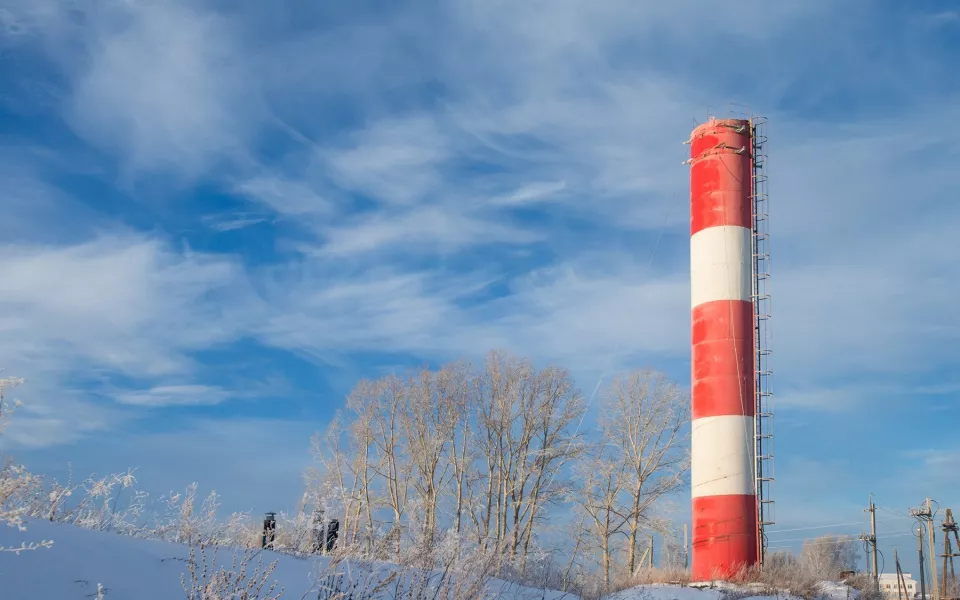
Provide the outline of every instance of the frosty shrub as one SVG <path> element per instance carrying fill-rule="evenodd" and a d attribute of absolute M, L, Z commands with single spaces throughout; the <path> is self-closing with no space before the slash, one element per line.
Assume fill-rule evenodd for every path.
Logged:
<path fill-rule="evenodd" d="M 503 595 L 491 587 L 494 574 L 504 559 L 498 552 L 468 546 L 454 530 L 426 535 L 421 528 L 413 528 L 418 532 L 398 556 L 391 557 L 395 564 L 380 562 L 365 556 L 362 550 L 358 553 L 339 551 L 318 577 L 316 588 L 319 600 L 479 600 L 499 598 Z M 385 540 L 387 548 L 393 546 L 388 535 Z M 502 586 L 513 585 L 501 581 Z"/>
<path fill-rule="evenodd" d="M 846 584 L 860 592 L 858 600 L 884 600 L 884 596 L 878 588 L 877 582 L 870 574 L 864 573 L 859 573 L 844 580 Z M 943 596 L 949 598 L 956 598 L 955 589 L 947 591 L 949 595 Z"/>
<path fill-rule="evenodd" d="M 682 568 L 671 568 L 654 567 L 641 569 L 631 576 L 628 576 L 619 583 L 625 587 L 633 587 L 641 585 L 658 584 L 676 584 L 685 585 L 690 582 L 690 572 Z"/>
<path fill-rule="evenodd" d="M 686 586 L 690 581 L 690 571 L 681 567 L 644 567 L 638 569 L 632 574 L 625 570 L 618 570 L 616 574 L 610 581 L 606 582 L 601 574 L 594 572 L 580 572 L 575 580 L 562 591 L 574 593 L 583 600 L 598 600 L 614 593 L 640 586 L 663 584 Z M 640 594 L 644 599 L 653 600 L 652 596 L 648 594 Z"/>
<path fill-rule="evenodd" d="M 857 553 L 856 544 L 852 538 L 827 535 L 805 542 L 800 553 L 800 563 L 804 568 L 820 578 L 820 580 L 834 581 L 838 579 L 841 572 L 855 569 L 857 561 Z"/>
<path fill-rule="evenodd" d="M 472 569 L 455 568 L 451 565 L 434 569 L 423 567 L 398 567 L 387 572 L 374 566 L 376 563 L 361 561 L 351 564 L 345 562 L 332 566 L 320 577 L 316 586 L 319 600 L 492 600 L 501 596 L 497 590 L 487 589 L 495 560 L 474 562 Z"/>
<path fill-rule="evenodd" d="M 384 591 L 392 582 L 393 578 L 389 577 L 379 582 L 371 571 L 364 571 L 362 576 L 355 571 L 351 573 L 340 570 L 332 569 L 320 577 L 316 585 L 317 600 L 358 600 L 375 599 L 380 600 L 385 598 Z"/>
<path fill-rule="evenodd" d="M 90 477 L 80 486 L 84 491 L 84 495 L 79 504 L 68 513 L 71 522 L 80 527 L 102 531 L 112 531 L 129 535 L 137 535 L 139 528 L 136 523 L 145 511 L 147 498 L 146 494 L 133 489 L 136 480 L 131 469 L 125 473 L 109 475 L 100 478 Z M 49 496 L 51 503 L 50 514 L 55 516 L 54 495 L 59 486 L 54 482 L 54 488 Z M 67 493 L 72 494 L 72 490 L 67 489 Z"/>
<path fill-rule="evenodd" d="M 5 525 L 15 528 L 22 532 L 27 530 L 22 519 L 29 515 L 29 501 L 42 487 L 42 479 L 31 474 L 21 465 L 16 465 L 8 458 L 0 455 L 0 514 L 0 526 Z M 2 434 L 14 409 L 21 405 L 18 401 L 9 406 L 4 403 L 4 390 L 21 384 L 24 380 L 16 378 L 2 378 L 0 382 L 0 434 Z M 0 551 L 17 553 L 40 548 L 49 548 L 54 542 L 47 540 L 39 542 L 23 543 L 18 547 L 7 548 L 0 546 Z"/>
<path fill-rule="evenodd" d="M 181 584 L 187 600 L 277 600 L 283 595 L 283 588 L 277 590 L 278 584 L 276 580 L 270 581 L 278 563 L 276 559 L 264 569 L 262 552 L 246 549 L 242 551 L 234 550 L 230 568 L 218 565 L 218 548 L 214 546 L 211 554 L 208 546 L 201 544 L 197 546 L 192 546 L 187 560 L 188 572 L 181 575 Z"/>
<path fill-rule="evenodd" d="M 767 556 L 763 568 L 749 567 L 742 570 L 732 578 L 727 578 L 730 582 L 751 588 L 748 595 L 760 595 L 779 596 L 788 595 L 811 600 L 823 597 L 823 583 L 838 581 L 843 571 L 852 570 L 856 564 L 856 548 L 851 538 L 826 535 L 805 542 L 799 557 L 787 552 L 774 552 Z M 869 595 L 869 586 L 862 586 L 861 595 L 865 600 L 879 600 Z M 731 592 L 726 595 L 732 598 L 742 592 Z M 855 588 L 860 588 L 848 581 Z"/>
<path fill-rule="evenodd" d="M 812 600 L 819 598 L 822 594 L 821 582 L 825 581 L 798 561 L 780 561 L 772 563 L 768 561 L 763 569 L 754 566 L 743 569 L 737 575 L 728 579 L 733 583 L 752 588 L 749 592 L 742 592 L 748 596 L 765 595 L 778 597 L 783 595 L 787 595 Z"/>

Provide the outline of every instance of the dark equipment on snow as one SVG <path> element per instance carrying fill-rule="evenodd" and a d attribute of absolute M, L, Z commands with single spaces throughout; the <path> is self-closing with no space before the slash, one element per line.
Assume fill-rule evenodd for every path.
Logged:
<path fill-rule="evenodd" d="M 265 516 L 263 524 L 262 548 L 273 548 L 276 535 L 276 513 L 272 512 L 268 512 Z"/>
<path fill-rule="evenodd" d="M 331 519 L 328 526 L 326 536 L 326 552 L 331 552 L 334 548 L 336 542 L 338 538 L 339 522 L 337 519 Z"/>
<path fill-rule="evenodd" d="M 313 515 L 313 530 L 314 534 L 313 539 L 312 550 L 314 554 L 324 554 L 332 551 L 338 538 L 339 522 L 337 519 L 330 519 L 328 523 L 324 517 L 324 512 L 322 508 L 315 508 Z"/>

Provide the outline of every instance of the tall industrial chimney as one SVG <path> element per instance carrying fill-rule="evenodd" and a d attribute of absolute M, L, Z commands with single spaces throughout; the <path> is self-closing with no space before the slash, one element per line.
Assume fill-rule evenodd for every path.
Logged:
<path fill-rule="evenodd" d="M 758 561 L 758 507 L 755 486 L 755 368 L 754 306 L 752 300 L 752 146 L 750 121 L 735 119 L 713 119 L 693 130 L 691 137 L 691 280 L 692 309 L 692 453 L 691 476 L 692 498 L 692 577 L 695 582 L 727 577 Z"/>

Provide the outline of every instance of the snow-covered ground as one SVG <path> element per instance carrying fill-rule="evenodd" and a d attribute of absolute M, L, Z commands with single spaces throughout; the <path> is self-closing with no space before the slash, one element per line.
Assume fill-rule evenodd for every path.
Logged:
<path fill-rule="evenodd" d="M 674 585 L 645 585 L 615 593 L 605 597 L 605 600 L 723 600 L 732 596 L 740 600 L 790 600 L 790 596 L 784 595 L 777 597 L 762 595 L 751 595 L 749 588 L 739 587 L 730 584 L 718 583 L 712 587 L 698 585 L 694 587 L 682 587 Z M 822 600 L 855 600 L 859 593 L 845 585 L 837 583 L 824 583 Z"/>
<path fill-rule="evenodd" d="M 0 547 L 18 547 L 22 541 L 56 540 L 52 548 L 28 551 L 18 554 L 0 552 L 0 600 L 64 600 L 97 598 L 97 584 L 103 584 L 105 600 L 173 600 L 186 597 L 181 585 L 181 574 L 186 572 L 189 549 L 184 546 L 158 541 L 139 539 L 42 521 L 29 520 L 27 533 L 0 525 Z M 263 564 L 279 561 L 272 577 L 284 588 L 283 599 L 315 599 L 318 575 L 328 567 L 323 558 L 301 559 L 292 556 L 265 552 Z M 702 589 L 669 585 L 647 585 L 609 595 L 606 600 L 725 600 L 724 590 L 735 591 L 738 599 L 775 600 L 768 596 L 752 595 L 746 590 L 723 586 Z M 526 588 L 494 579 L 488 585 L 488 597 L 500 600 L 578 600 L 576 596 L 554 591 Z M 841 584 L 824 584 L 826 600 L 854 600 L 857 594 Z M 221 549 L 217 563 L 229 568 L 233 552 Z M 386 600 L 392 597 L 389 589 L 380 595 Z M 776 600 L 788 600 L 782 596 Z"/>
<path fill-rule="evenodd" d="M 0 547 L 19 547 L 22 541 L 55 540 L 52 547 L 23 552 L 18 555 L 0 551 L 0 600 L 66 600 L 96 598 L 98 582 L 105 588 L 104 600 L 173 600 L 186 597 L 181 585 L 181 574 L 187 571 L 188 547 L 169 543 L 135 538 L 41 521 L 27 520 L 28 531 L 22 533 L 12 528 L 0 525 Z M 323 558 L 301 559 L 287 555 L 264 552 L 264 567 L 277 559 L 278 564 L 272 576 L 284 589 L 283 599 L 317 598 L 315 587 L 317 575 L 327 567 Z M 491 595 L 504 600 L 577 600 L 570 595 L 552 591 L 535 590 L 495 580 L 487 584 Z M 229 568 L 233 554 L 232 550 L 220 549 L 217 564 Z"/>

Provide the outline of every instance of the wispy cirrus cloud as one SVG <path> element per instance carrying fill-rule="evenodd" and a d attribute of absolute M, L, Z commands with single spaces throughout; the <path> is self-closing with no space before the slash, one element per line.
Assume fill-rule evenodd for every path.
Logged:
<path fill-rule="evenodd" d="M 115 398 L 122 404 L 154 408 L 170 406 L 190 406 L 219 404 L 231 396 L 229 392 L 216 386 L 198 385 L 162 385 L 143 390 L 121 393 Z"/>
<path fill-rule="evenodd" d="M 20 368 L 15 372 L 37 376 L 27 380 L 22 389 L 10 395 L 14 398 L 23 397 L 25 403 L 13 413 L 14 425 L 6 429 L 0 439 L 0 450 L 58 448 L 86 439 L 95 438 L 107 432 L 119 430 L 129 426 L 133 416 L 129 412 L 112 405 L 84 386 L 73 387 L 68 383 L 46 375 L 32 367 Z M 21 365 L 14 364 L 13 368 L 3 371 L 11 373 Z"/>
<path fill-rule="evenodd" d="M 311 217 L 320 218 L 329 216 L 336 213 L 335 206 L 328 200 L 322 196 L 307 182 L 274 175 L 263 175 L 241 181 L 235 185 L 234 192 L 252 201 L 263 205 L 281 215 L 298 218 Z"/>
<path fill-rule="evenodd" d="M 118 171 L 128 184 L 160 172 L 190 180 L 225 162 L 245 161 L 265 115 L 241 44 L 237 21 L 205 6 L 179 2 L 163 3 L 111 0 L 84 2 L 41 0 L 37 2 L 16 2 L 5 12 L 9 26 L 21 32 L 14 45 L 21 51 L 33 51 L 47 69 L 37 68 L 23 79 L 64 91 L 52 106 L 81 138 L 110 155 L 119 156 Z"/>
<path fill-rule="evenodd" d="M 477 211 L 467 211 L 435 206 L 425 206 L 393 216 L 378 214 L 350 221 L 325 232 L 325 243 L 318 249 L 321 254 L 336 256 L 355 256 L 378 250 L 386 253 L 401 247 L 406 251 L 422 251 L 443 253 L 481 245 L 512 244 L 518 245 L 527 244 L 543 239 L 544 234 L 483 216 Z"/>
<path fill-rule="evenodd" d="M 247 213 L 239 212 L 230 214 L 214 214 L 205 216 L 202 220 L 203 224 L 212 229 L 219 232 L 224 232 L 233 231 L 268 222 L 266 217 L 256 215 L 252 213 Z"/>
<path fill-rule="evenodd" d="M 450 141 L 432 116 L 415 115 L 402 118 L 384 119 L 349 136 L 347 143 L 338 148 L 320 150 L 319 158 L 332 180 L 340 187 L 376 201 L 389 204 L 407 205 L 419 203 L 432 196 L 443 184 L 441 166 L 453 157 Z"/>
<path fill-rule="evenodd" d="M 130 405 L 180 404 L 225 399 L 224 392 L 213 388 L 170 387 L 163 382 L 197 376 L 201 368 L 193 353 L 235 340 L 248 328 L 252 301 L 236 262 L 226 258 L 178 252 L 161 240 L 130 232 L 116 232 L 77 245 L 8 244 L 3 248 L 5 259 L 0 267 L 0 306 L 5 316 L 0 321 L 0 335 L 4 340 L 0 361 L 6 371 L 26 377 L 29 383 L 21 390 L 28 405 L 17 416 L 17 432 L 10 439 L 29 446 L 70 443 L 90 433 L 127 423 L 137 415 L 114 406 L 114 402 Z M 151 387 L 145 391 L 136 389 L 145 382 Z M 197 399 L 189 399 L 191 389 Z"/>
<path fill-rule="evenodd" d="M 107 367 L 132 376 L 146 376 L 189 371 L 193 366 L 188 351 L 231 339 L 237 332 L 226 322 L 215 298 L 233 293 L 240 273 L 237 263 L 221 257 L 177 254 L 160 241 L 135 234 L 119 234 L 68 247 L 22 245 L 5 247 L 5 262 L 0 268 L 0 278 L 4 281 L 0 302 L 7 316 L 3 332 L 17 342 L 4 354 L 5 363 L 28 361 L 44 365 L 50 358 L 70 356 L 94 368 Z"/>
<path fill-rule="evenodd" d="M 357 271 L 333 268 L 338 261 L 392 261 L 398 274 L 422 283 L 411 306 L 455 306 L 457 322 L 534 313 L 537 298 L 519 293 L 470 313 L 444 297 L 429 296 L 447 274 L 423 261 L 461 255 L 459 266 L 469 269 L 470 253 L 493 247 L 548 256 L 556 273 L 572 266 L 584 245 L 596 247 L 598 236 L 614 240 L 666 225 L 670 232 L 658 256 L 681 276 L 686 171 L 678 163 L 685 149 L 679 143 L 699 113 L 697 100 L 728 93 L 722 80 L 692 77 L 692 70 L 665 71 L 663 54 L 699 39 L 704 45 L 737 36 L 733 48 L 743 44 L 785 55 L 792 30 L 833 10 L 824 3 L 758 10 L 748 19 L 692 18 L 677 26 L 676 11 L 620 3 L 600 8 L 564 2 L 546 13 L 550 28 L 517 28 L 532 7 L 466 4 L 431 14 L 402 11 L 387 13 L 383 20 L 348 19 L 333 29 L 304 30 L 285 40 L 255 37 L 264 60 L 337 44 L 356 59 L 361 77 L 351 79 L 322 52 L 315 52 L 317 73 L 341 74 L 344 95 L 360 98 L 367 92 L 385 93 L 374 74 L 381 71 L 363 60 L 371 48 L 397 48 L 410 39 L 414 54 L 429 47 L 438 57 L 392 75 L 419 85 L 425 72 L 445 83 L 439 102 L 414 102 L 415 111 L 365 106 L 360 117 L 337 125 L 318 110 L 311 120 L 330 135 L 318 135 L 302 113 L 277 100 L 276 92 L 304 79 L 294 70 L 263 78 L 264 109 L 249 127 L 297 114 L 280 129 L 293 140 L 262 173 L 233 186 L 235 193 L 309 228 L 314 237 L 310 243 L 296 242 L 312 269 L 329 276 L 300 284 L 303 295 L 312 299 L 333 288 L 352 289 Z M 142 155 L 157 168 L 180 169 L 170 157 L 190 146 L 181 157 L 203 169 L 219 156 L 243 164 L 252 154 L 251 129 L 233 127 L 251 106 L 234 102 L 245 69 L 260 76 L 267 63 L 240 64 L 251 50 L 236 46 L 249 9 L 222 16 L 207 6 L 159 8 L 135 3 L 125 8 L 115 6 L 86 53 L 87 64 L 76 71 L 71 109 L 94 130 L 128 137 L 89 137 L 134 166 Z M 935 139 L 943 115 L 932 116 L 919 109 L 814 136 L 791 111 L 773 112 L 775 161 L 781 160 L 774 224 L 779 264 L 791 265 L 793 256 L 819 256 L 854 218 L 868 214 L 871 228 L 893 226 L 900 218 L 896 195 L 907 191 L 913 171 L 890 169 L 918 151 L 915 139 Z M 887 268 L 910 278 L 913 257 L 888 256 L 882 266 L 869 262 L 886 248 L 861 236 L 846 245 L 844 261 L 830 266 L 817 262 L 778 274 L 780 338 L 792 341 L 777 352 L 786 363 L 810 369 L 849 370 L 858 355 L 872 355 L 858 370 L 899 360 L 910 351 L 900 340 L 917 329 L 916 314 L 942 314 L 943 306 L 915 306 L 941 296 L 898 297 Z M 109 87 L 106 75 L 149 62 L 165 29 L 192 22 L 177 33 L 180 47 L 197 49 L 183 65 L 158 70 L 156 84 L 179 90 L 176 100 L 145 86 Z M 532 262 L 513 273 L 502 256 L 491 263 L 508 289 L 524 289 L 527 272 L 545 266 Z M 579 279 L 556 278 L 549 294 L 583 298 Z M 638 29 L 665 35 L 660 54 L 635 39 Z M 602 330 L 600 317 L 612 311 L 586 307 L 579 321 Z M 633 281 L 642 270 L 622 260 L 612 279 Z M 748 91 L 770 104 L 787 84 Z M 679 315 L 686 291 L 676 285 L 666 302 Z M 336 106 L 338 98 L 307 86 L 323 108 Z M 844 327 L 809 328 L 801 324 L 810 319 L 843 321 Z M 922 180 L 940 181 L 947 162 L 936 162 Z M 668 353 L 685 343 L 682 328 L 663 347 Z M 606 293 L 625 302 L 630 286 L 611 286 Z M 199 97 L 194 114 L 177 104 L 192 93 Z M 446 34 L 427 42 L 425 34 L 441 23 Z M 612 255 L 633 250 L 627 240 L 608 249 Z M 215 145 L 188 145 L 191 135 L 202 135 Z M 248 149 L 232 156 L 218 139 Z M 954 335 L 944 326 L 935 333 L 947 344 Z M 595 290 L 604 278 L 580 275 Z M 124 104 L 116 116 L 105 110 L 115 100 Z M 304 301 L 306 320 L 321 308 Z M 144 129 L 127 126 L 141 120 L 158 126 Z M 86 97 L 108 99 L 94 110 Z M 217 77 L 202 76 L 227 60 Z M 856 288 L 840 293 L 856 274 Z M 882 168 L 889 173 L 883 181 L 872 175 Z M 513 209 L 522 207 L 535 213 L 518 216 Z"/>

